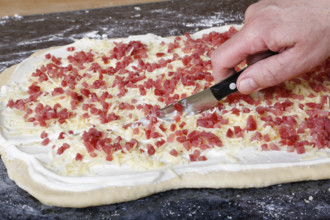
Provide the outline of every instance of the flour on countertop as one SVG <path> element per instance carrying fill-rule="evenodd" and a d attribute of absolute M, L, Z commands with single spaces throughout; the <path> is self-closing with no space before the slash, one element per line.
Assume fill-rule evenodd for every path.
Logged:
<path fill-rule="evenodd" d="M 206 18 L 204 18 L 196 22 L 196 21 L 192 23 L 186 23 L 186 26 L 189 27 L 194 27 L 198 26 L 205 27 L 211 27 L 218 26 L 222 24 L 223 24 L 224 20 L 223 19 L 223 14 L 224 13 L 218 12 Z"/>
<path fill-rule="evenodd" d="M 23 16 L 16 14 L 13 15 L 15 16 L 8 16 L 0 17 L 0 24 L 4 24 L 10 21 L 11 20 L 22 20 L 23 18 Z"/>
<path fill-rule="evenodd" d="M 23 16 L 16 14 L 14 14 L 14 18 L 18 19 L 22 19 L 23 17 Z"/>
<path fill-rule="evenodd" d="M 14 14 L 13 16 L 8 16 L 0 17 L 0 19 L 8 19 L 12 18 L 21 19 L 24 17 L 18 14 Z"/>
<path fill-rule="evenodd" d="M 99 31 L 94 31 L 90 32 L 84 35 L 87 37 L 93 39 L 106 39 L 108 38 L 106 34 L 101 34 L 103 35 L 98 34 Z"/>

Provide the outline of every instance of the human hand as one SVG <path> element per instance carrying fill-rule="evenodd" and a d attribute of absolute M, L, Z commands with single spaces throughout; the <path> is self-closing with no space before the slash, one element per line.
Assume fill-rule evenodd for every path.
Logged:
<path fill-rule="evenodd" d="M 246 11 L 245 16 L 245 23 L 241 31 L 240 31 L 214 51 L 211 58 L 213 67 L 213 76 L 217 82 L 225 78 L 231 73 L 233 68 L 246 58 L 248 60 L 251 55 L 270 50 L 279 53 L 249 66 L 240 76 L 237 83 L 238 89 L 241 93 L 250 93 L 257 90 L 275 85 L 292 78 L 310 70 L 330 56 L 330 0 L 264 0 L 250 6 Z"/>

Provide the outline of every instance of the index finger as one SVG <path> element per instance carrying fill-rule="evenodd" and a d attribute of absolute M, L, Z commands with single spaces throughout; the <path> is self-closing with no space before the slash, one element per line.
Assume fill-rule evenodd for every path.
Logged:
<path fill-rule="evenodd" d="M 233 68 L 250 55 L 252 55 L 260 52 L 267 51 L 268 49 L 263 41 L 256 32 L 250 31 L 243 27 L 242 30 L 235 34 L 234 36 L 219 47 L 212 53 L 211 57 L 213 72 L 213 76 L 216 82 L 218 82 L 225 78 L 231 73 Z"/>

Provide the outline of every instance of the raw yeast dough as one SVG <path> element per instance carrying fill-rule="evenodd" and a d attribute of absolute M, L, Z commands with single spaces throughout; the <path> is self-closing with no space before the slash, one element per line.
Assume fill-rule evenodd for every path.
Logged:
<path fill-rule="evenodd" d="M 179 105 L 171 123 L 158 118 L 158 109 L 208 87 L 214 83 L 211 74 L 210 54 L 216 48 L 236 33 L 240 26 L 225 26 L 205 30 L 189 35 L 165 38 L 149 34 L 121 39 L 93 40 L 85 38 L 66 46 L 50 48 L 36 53 L 19 64 L 8 69 L 0 74 L 0 111 L 0 152 L 10 177 L 21 187 L 43 203 L 48 205 L 68 207 L 85 207 L 129 201 L 167 190 L 189 187 L 198 188 L 209 187 L 213 188 L 232 187 L 236 188 L 263 187 L 284 182 L 325 179 L 330 178 L 330 122 L 329 115 L 330 105 L 329 58 L 312 72 L 272 88 L 249 95 L 234 94 L 219 102 L 217 107 L 196 115 L 183 115 Z M 144 117 L 143 123 L 133 123 Z"/>

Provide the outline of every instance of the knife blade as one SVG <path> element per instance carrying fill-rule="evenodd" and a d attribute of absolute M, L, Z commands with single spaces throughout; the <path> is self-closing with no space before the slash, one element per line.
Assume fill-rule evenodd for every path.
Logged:
<path fill-rule="evenodd" d="M 222 81 L 202 91 L 190 96 L 183 99 L 175 103 L 169 105 L 160 110 L 160 118 L 167 120 L 171 120 L 173 114 L 176 110 L 175 105 L 179 105 L 183 107 L 182 111 L 187 114 L 192 113 L 199 113 L 206 110 L 211 108 L 217 105 L 220 100 L 229 95 L 233 93 L 238 91 L 236 86 L 237 80 L 240 75 L 247 67 L 245 67 L 239 71 L 235 71 L 228 77 Z M 249 65 L 253 64 L 260 60 L 264 59 L 273 55 L 277 54 L 276 52 L 269 51 L 261 53 L 252 56 L 249 61 Z"/>

